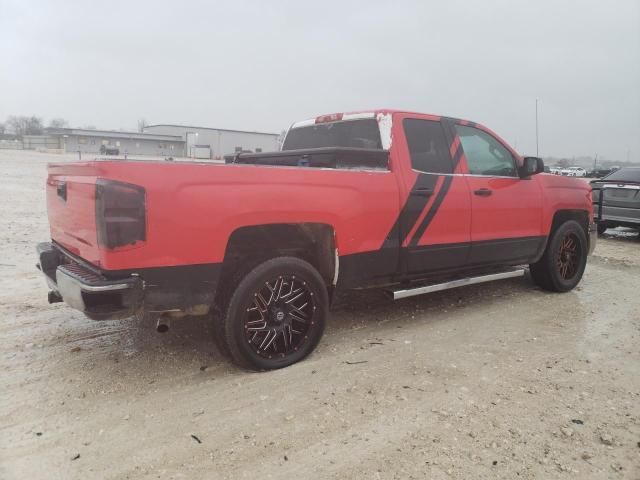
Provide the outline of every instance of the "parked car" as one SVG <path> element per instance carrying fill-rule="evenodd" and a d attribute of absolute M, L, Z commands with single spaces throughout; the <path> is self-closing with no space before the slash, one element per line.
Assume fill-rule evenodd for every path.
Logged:
<path fill-rule="evenodd" d="M 224 164 L 106 160 L 48 165 L 47 200 L 51 241 L 38 245 L 39 265 L 50 287 L 49 302 L 63 301 L 96 320 L 145 314 L 158 317 L 158 330 L 185 315 L 201 315 L 204 321 L 212 321 L 216 339 L 237 364 L 254 369 L 280 368 L 301 360 L 317 346 L 324 329 L 332 297 L 342 289 L 382 287 L 395 299 L 461 286 L 524 275 L 527 265 L 535 283 L 548 291 L 565 292 L 574 288 L 580 280 L 596 239 L 589 183 L 550 175 L 536 175 L 545 169 L 541 158 L 519 156 L 506 142 L 481 124 L 452 118 L 390 110 L 332 114 L 292 124 L 280 152 L 237 154 Z"/>
<path fill-rule="evenodd" d="M 593 178 L 602 178 L 608 175 L 614 171 L 616 171 L 612 168 L 597 168 L 588 172 L 587 176 Z"/>
<path fill-rule="evenodd" d="M 569 167 L 561 170 L 561 175 L 566 176 L 581 177 L 585 177 L 586 175 L 586 171 L 584 168 L 580 167 L 572 166 L 574 167 Z"/>
<path fill-rule="evenodd" d="M 119 150 L 117 147 L 109 145 L 101 145 L 100 149 L 100 153 L 104 155 L 119 155 Z"/>
<path fill-rule="evenodd" d="M 550 173 L 551 173 L 555 175 L 561 175 L 561 172 L 562 168 L 557 166 L 551 166 L 550 169 Z"/>
<path fill-rule="evenodd" d="M 598 233 L 602 234 L 609 228 L 614 228 L 620 226 L 635 228 L 640 228 L 640 167 L 626 167 L 615 171 L 604 178 L 592 181 L 594 209 L 597 221 Z"/>

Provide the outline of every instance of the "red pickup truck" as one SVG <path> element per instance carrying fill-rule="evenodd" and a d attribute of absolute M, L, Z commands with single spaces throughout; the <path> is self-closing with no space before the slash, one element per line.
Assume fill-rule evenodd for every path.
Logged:
<path fill-rule="evenodd" d="M 582 180 L 544 174 L 544 163 L 536 157 L 522 157 L 494 133 L 480 124 L 453 118 L 391 110 L 326 115 L 292 124 L 279 152 L 235 155 L 222 164 L 186 162 L 107 160 L 49 165 L 46 191 L 52 242 L 38 244 L 39 266 L 50 285 L 49 302 L 63 301 L 95 320 L 144 314 L 158 316 L 158 330 L 166 329 L 168 320 L 191 314 L 213 320 L 218 343 L 239 365 L 259 369 L 281 368 L 300 360 L 314 349 L 322 335 L 332 296 L 337 289 L 384 287 L 396 298 L 524 274 L 525 265 L 540 288 L 561 292 L 573 289 L 580 280 L 596 240 L 590 185 Z"/>

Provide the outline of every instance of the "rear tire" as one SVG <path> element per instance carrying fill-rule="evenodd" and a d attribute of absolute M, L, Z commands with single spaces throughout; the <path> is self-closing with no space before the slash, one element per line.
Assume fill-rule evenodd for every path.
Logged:
<path fill-rule="evenodd" d="M 530 264 L 530 273 L 536 284 L 545 290 L 557 292 L 566 292 L 571 290 L 581 281 L 586 265 L 588 248 L 586 235 L 584 229 L 578 222 L 571 220 L 560 225 L 552 234 L 542 258 L 534 264 Z"/>
<path fill-rule="evenodd" d="M 324 331 L 329 305 L 327 289 L 322 278 L 315 268 L 306 261 L 293 257 L 276 257 L 258 265 L 239 281 L 227 305 L 225 315 L 219 320 L 218 332 L 223 334 L 226 349 L 235 363 L 249 369 L 266 370 L 286 367 L 303 359 L 315 349 Z"/>

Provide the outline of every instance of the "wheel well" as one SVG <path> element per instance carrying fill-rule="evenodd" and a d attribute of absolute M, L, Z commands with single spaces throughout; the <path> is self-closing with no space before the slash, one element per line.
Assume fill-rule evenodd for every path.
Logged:
<path fill-rule="evenodd" d="M 589 218 L 588 211 L 578 210 L 558 210 L 554 215 L 550 233 L 552 233 L 561 225 L 567 221 L 572 220 L 577 221 L 584 229 L 588 238 Z"/>
<path fill-rule="evenodd" d="M 260 263 L 277 256 L 292 256 L 300 258 L 308 262 L 316 268 L 328 286 L 332 285 L 335 266 L 335 243 L 334 230 L 330 225 L 314 223 L 301 223 L 299 224 L 271 224 L 242 227 L 234 231 L 229 239 L 225 254 L 222 271 L 222 279 L 239 279 Z"/>

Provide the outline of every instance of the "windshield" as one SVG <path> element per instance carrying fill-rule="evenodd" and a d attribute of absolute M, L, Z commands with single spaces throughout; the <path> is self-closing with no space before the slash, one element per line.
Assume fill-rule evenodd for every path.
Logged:
<path fill-rule="evenodd" d="M 640 183 L 640 168 L 623 168 L 610 174 L 603 178 L 609 181 L 616 181 L 633 182 Z"/>
<path fill-rule="evenodd" d="M 317 124 L 290 129 L 285 139 L 282 150 L 289 150 L 313 148 L 340 147 L 375 149 L 382 149 L 381 139 L 377 120 L 372 119 L 364 119 L 334 122 Z"/>

